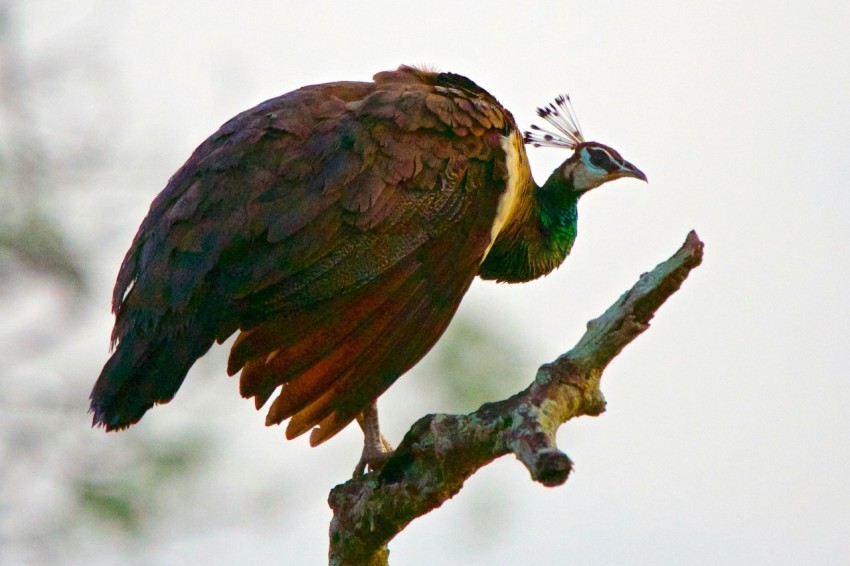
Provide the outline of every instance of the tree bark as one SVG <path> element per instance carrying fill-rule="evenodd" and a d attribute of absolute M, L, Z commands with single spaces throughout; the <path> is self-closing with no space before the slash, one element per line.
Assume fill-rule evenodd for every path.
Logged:
<path fill-rule="evenodd" d="M 334 514 L 330 527 L 330 565 L 387 565 L 389 552 L 386 545 L 414 519 L 429 512 L 459 492 L 465 480 L 482 467 L 499 457 L 511 453 L 527 467 L 533 480 L 547 486 L 562 485 L 573 467 L 570 458 L 555 445 L 557 429 L 568 420 L 583 415 L 597 416 L 605 410 L 605 400 L 599 388 L 603 370 L 623 348 L 649 327 L 649 322 L 659 307 L 677 290 L 693 268 L 702 262 L 703 244 L 692 230 L 681 248 L 670 258 L 645 274 L 602 315 L 588 323 L 586 333 L 573 348 L 554 361 L 541 366 L 529 387 L 507 399 L 487 404 L 468 415 L 433 414 L 423 417 L 413 425 L 382 470 L 357 477 L 332 489 L 328 500 Z"/>

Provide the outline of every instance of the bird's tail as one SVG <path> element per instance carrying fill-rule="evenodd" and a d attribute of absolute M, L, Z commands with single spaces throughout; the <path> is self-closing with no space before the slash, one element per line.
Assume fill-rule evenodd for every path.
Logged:
<path fill-rule="evenodd" d="M 168 402 L 176 393 L 193 363 L 212 346 L 213 338 L 207 340 L 182 336 L 172 336 L 167 339 L 151 339 L 141 336 L 134 336 L 135 332 L 131 331 L 121 339 L 112 355 L 105 365 L 90 395 L 91 402 L 90 411 L 93 415 L 93 426 L 103 426 L 108 431 L 125 428 L 139 421 L 146 411 L 156 404 Z"/>

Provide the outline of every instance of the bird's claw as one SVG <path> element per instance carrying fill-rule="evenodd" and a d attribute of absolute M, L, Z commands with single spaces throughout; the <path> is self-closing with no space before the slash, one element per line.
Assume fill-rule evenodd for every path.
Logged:
<path fill-rule="evenodd" d="M 395 452 L 385 438 L 381 434 L 381 450 L 370 449 L 368 445 L 364 447 L 361 457 L 356 466 L 352 475 L 354 479 L 366 474 L 367 469 L 371 471 L 380 471 Z"/>

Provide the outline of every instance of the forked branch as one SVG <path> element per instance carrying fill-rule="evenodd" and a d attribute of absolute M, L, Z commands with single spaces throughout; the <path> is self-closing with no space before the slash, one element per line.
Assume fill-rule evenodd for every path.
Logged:
<path fill-rule="evenodd" d="M 329 503 L 334 513 L 330 529 L 330 565 L 387 565 L 389 541 L 414 519 L 429 512 L 457 493 L 472 474 L 498 457 L 512 453 L 527 467 L 533 480 L 548 486 L 562 485 L 567 479 L 573 465 L 568 456 L 557 448 L 555 438 L 558 428 L 569 419 L 584 415 L 600 415 L 605 409 L 605 400 L 599 388 L 603 370 L 623 348 L 649 327 L 649 322 L 659 307 L 677 290 L 693 268 L 702 262 L 703 244 L 692 230 L 681 248 L 670 258 L 645 274 L 602 315 L 588 323 L 586 333 L 572 349 L 555 360 L 540 367 L 534 380 L 528 388 L 505 400 L 487 404 L 468 415 L 433 414 L 425 416 L 414 424 L 384 468 L 337 486 L 330 492 Z"/>

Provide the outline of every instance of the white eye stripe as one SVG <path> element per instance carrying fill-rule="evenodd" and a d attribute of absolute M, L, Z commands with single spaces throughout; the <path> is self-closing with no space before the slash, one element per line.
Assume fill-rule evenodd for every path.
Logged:
<path fill-rule="evenodd" d="M 582 161 L 588 168 L 601 171 L 608 173 L 616 169 L 624 168 L 624 161 L 618 158 L 604 148 L 600 147 L 587 147 L 582 149 Z M 600 163 L 600 157 L 597 151 L 605 155 Z M 598 163 L 593 163 L 595 157 Z M 607 163 L 603 161 L 607 158 Z"/>
<path fill-rule="evenodd" d="M 598 165 L 593 162 L 595 157 L 591 151 L 603 151 L 608 159 L 610 160 L 611 158 L 609 154 L 598 148 L 593 148 L 593 150 L 585 147 L 582 151 L 582 161 L 588 169 L 602 172 L 607 174 L 607 170 L 600 164 Z"/>

